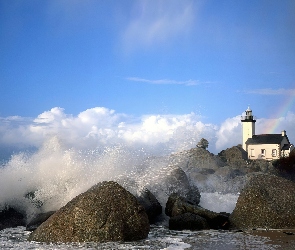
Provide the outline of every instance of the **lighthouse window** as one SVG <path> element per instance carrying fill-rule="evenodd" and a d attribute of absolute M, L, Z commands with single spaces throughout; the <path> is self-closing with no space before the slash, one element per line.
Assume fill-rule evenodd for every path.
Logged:
<path fill-rule="evenodd" d="M 265 156 L 265 149 L 261 149 L 261 155 L 264 156 Z"/>
<path fill-rule="evenodd" d="M 251 157 L 255 157 L 255 150 L 253 149 L 251 149 Z"/>
<path fill-rule="evenodd" d="M 272 155 L 273 157 L 277 156 L 277 150 L 276 149 L 272 149 Z"/>

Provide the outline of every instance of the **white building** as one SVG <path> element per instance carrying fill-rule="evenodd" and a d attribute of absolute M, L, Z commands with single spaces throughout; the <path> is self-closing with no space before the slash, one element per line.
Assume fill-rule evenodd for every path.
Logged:
<path fill-rule="evenodd" d="M 290 152 L 294 149 L 294 145 L 291 144 L 286 134 L 286 131 L 284 131 L 280 134 L 267 134 L 255 135 L 255 123 L 256 121 L 252 114 L 252 110 L 248 107 L 244 114 L 241 118 L 243 133 L 242 132 L 243 138 L 243 143 L 242 145 L 244 150 L 247 151 L 249 159 L 263 159 L 268 160 L 279 159 L 280 157 L 284 157 L 289 156 Z"/>

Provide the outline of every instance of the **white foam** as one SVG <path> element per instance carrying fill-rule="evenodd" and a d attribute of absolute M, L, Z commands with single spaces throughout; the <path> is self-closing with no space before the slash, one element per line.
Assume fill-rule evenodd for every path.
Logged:
<path fill-rule="evenodd" d="M 198 204 L 204 208 L 205 208 L 215 212 L 224 212 L 231 213 L 234 209 L 236 205 L 237 200 L 239 196 L 239 194 L 230 194 L 232 193 L 225 194 L 221 194 L 217 192 L 213 192 L 215 193 L 201 193 L 201 197 L 200 204 Z"/>

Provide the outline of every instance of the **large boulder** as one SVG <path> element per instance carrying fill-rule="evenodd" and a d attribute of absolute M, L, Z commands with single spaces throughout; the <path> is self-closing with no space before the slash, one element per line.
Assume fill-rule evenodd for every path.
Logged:
<path fill-rule="evenodd" d="M 94 186 L 84 193 L 80 194 L 55 213 L 43 223 L 29 236 L 29 240 L 41 242 L 97 242 L 120 241 L 130 241 L 143 239 L 147 237 L 149 232 L 149 224 L 148 217 L 144 209 L 138 202 L 134 196 L 116 182 L 103 182 Z"/>
<path fill-rule="evenodd" d="M 7 228 L 21 226 L 25 226 L 25 218 L 23 214 L 15 209 L 11 207 L 6 207 L 1 211 L 0 212 L 0 230 Z"/>
<path fill-rule="evenodd" d="M 161 203 L 163 208 L 170 194 L 176 193 L 186 198 L 195 204 L 199 204 L 200 200 L 200 194 L 199 189 L 195 186 L 191 184 L 185 172 L 180 168 L 176 166 L 167 166 L 167 168 L 164 173 L 163 173 L 157 177 L 157 183 L 153 182 L 152 185 L 147 186 L 153 193 Z"/>
<path fill-rule="evenodd" d="M 166 215 L 170 217 L 171 217 L 170 220 L 177 216 L 187 213 L 189 213 L 200 216 L 206 220 L 208 224 L 211 229 L 228 229 L 229 225 L 229 223 L 228 214 L 222 213 L 217 213 L 201 207 L 197 205 L 193 204 L 183 197 L 180 196 L 176 194 L 171 194 L 173 195 L 170 195 L 166 204 L 165 211 Z M 181 223 L 180 226 L 181 228 Z"/>
<path fill-rule="evenodd" d="M 172 230 L 193 230 L 191 231 L 198 230 L 203 230 L 210 229 L 210 227 L 206 219 L 198 215 L 191 213 L 183 213 L 185 214 L 180 214 L 176 216 L 170 218 L 169 223 L 169 229 Z"/>
<path fill-rule="evenodd" d="M 241 229 L 264 228 L 282 229 L 283 228 L 295 228 L 295 183 L 292 182 L 283 178 L 272 175 L 264 174 L 256 174 L 247 182 L 239 197 L 235 208 L 230 217 L 230 222 L 233 227 Z"/>

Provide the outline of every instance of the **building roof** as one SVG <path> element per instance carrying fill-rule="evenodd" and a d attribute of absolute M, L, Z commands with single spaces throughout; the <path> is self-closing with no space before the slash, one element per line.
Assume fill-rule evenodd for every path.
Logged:
<path fill-rule="evenodd" d="M 285 136 L 282 136 L 282 134 L 261 134 L 259 135 L 253 135 L 252 138 L 248 138 L 248 139 L 245 143 L 249 145 L 250 144 L 281 144 L 282 141 Z M 289 141 L 287 137 L 286 137 L 288 141 Z"/>

